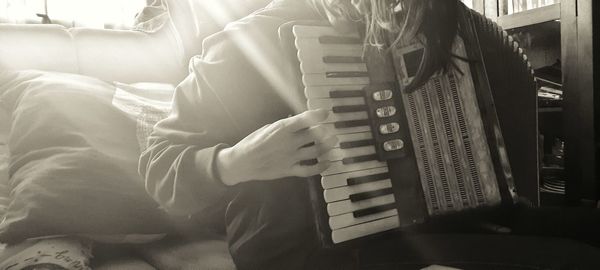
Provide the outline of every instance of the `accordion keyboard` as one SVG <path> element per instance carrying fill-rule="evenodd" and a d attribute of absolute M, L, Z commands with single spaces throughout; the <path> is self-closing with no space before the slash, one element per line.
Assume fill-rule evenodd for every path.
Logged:
<path fill-rule="evenodd" d="M 293 30 L 296 37 L 296 43 L 308 109 L 325 109 L 331 111 L 330 117 L 321 124 L 327 126 L 328 134 L 338 136 L 339 142 L 336 148 L 320 157 L 321 160 L 328 160 L 333 163 L 321 176 L 321 184 L 329 218 L 329 225 L 333 242 L 338 243 L 368 235 L 397 228 L 400 226 L 391 179 L 386 162 L 379 161 L 368 111 L 367 98 L 378 100 L 391 99 L 393 94 L 390 90 L 379 91 L 368 97 L 363 89 L 370 84 L 367 66 L 363 59 L 363 43 L 357 35 L 341 36 L 330 27 L 312 26 L 295 26 Z M 396 123 L 391 122 L 381 126 L 376 132 L 387 134 L 397 132 L 399 127 Z M 382 147 L 388 151 L 394 151 L 402 148 L 402 140 L 389 140 Z M 377 115 L 383 118 L 396 113 L 396 107 L 388 106 L 377 110 Z"/>

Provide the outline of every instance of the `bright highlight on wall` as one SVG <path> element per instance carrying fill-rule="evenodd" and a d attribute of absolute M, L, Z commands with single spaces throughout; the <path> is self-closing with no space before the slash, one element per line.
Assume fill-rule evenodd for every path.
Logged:
<path fill-rule="evenodd" d="M 0 17 L 5 21 L 19 23 L 32 23 L 41 20 L 35 14 L 45 14 L 47 9 L 48 16 L 51 20 L 76 26 L 82 26 L 99 28 L 103 28 L 107 25 L 112 25 L 120 28 L 133 25 L 136 14 L 142 10 L 146 3 L 146 0 L 0 0 Z"/>

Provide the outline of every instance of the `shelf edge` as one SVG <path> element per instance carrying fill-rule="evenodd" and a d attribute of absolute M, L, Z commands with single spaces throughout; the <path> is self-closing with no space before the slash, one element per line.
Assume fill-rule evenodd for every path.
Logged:
<path fill-rule="evenodd" d="M 528 26 L 532 25 L 560 19 L 561 11 L 560 3 L 556 3 L 551 5 L 550 5 L 525 11 L 508 15 L 501 16 L 496 19 L 496 22 L 505 30 Z"/>

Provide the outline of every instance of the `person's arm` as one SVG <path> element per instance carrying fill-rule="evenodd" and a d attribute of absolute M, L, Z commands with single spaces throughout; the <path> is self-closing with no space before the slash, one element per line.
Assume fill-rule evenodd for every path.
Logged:
<path fill-rule="evenodd" d="M 173 109 L 169 117 L 157 124 L 148 142 L 148 147 L 141 155 L 139 166 L 139 172 L 145 180 L 147 192 L 167 211 L 174 214 L 186 215 L 199 212 L 221 198 L 226 187 L 221 181 L 215 166 L 215 158 L 219 150 L 228 147 L 226 143 L 236 131 L 235 125 L 224 112 L 215 95 L 206 89 L 205 83 L 192 72 L 176 89 L 174 97 Z"/>
<path fill-rule="evenodd" d="M 173 214 L 186 215 L 197 213 L 219 201 L 228 186 L 249 181 L 272 180 L 292 176 L 308 176 L 318 174 L 328 167 L 327 161 L 305 166 L 300 161 L 314 159 L 330 149 L 337 143 L 337 138 L 323 136 L 325 130 L 315 126 L 329 116 L 325 110 L 309 111 L 289 118 L 279 119 L 272 114 L 278 112 L 260 105 L 270 100 L 277 102 L 276 95 L 264 78 L 265 74 L 225 35 L 213 37 L 213 45 L 200 57 L 195 57 L 190 64 L 191 75 L 176 88 L 174 99 L 173 110 L 169 117 L 156 125 L 150 138 L 148 149 L 142 153 L 139 166 L 140 174 L 144 177 L 147 191 L 164 209 Z M 270 107 L 281 106 L 273 103 Z M 312 146 L 302 147 L 314 142 Z"/>

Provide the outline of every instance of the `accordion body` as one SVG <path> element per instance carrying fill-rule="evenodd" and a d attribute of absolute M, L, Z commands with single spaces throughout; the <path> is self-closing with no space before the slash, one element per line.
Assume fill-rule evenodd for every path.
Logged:
<path fill-rule="evenodd" d="M 298 90 L 304 92 L 308 109 L 324 109 L 332 111 L 329 118 L 321 124 L 327 127 L 328 133 L 338 137 L 339 143 L 334 149 L 318 158 L 331 161 L 332 165 L 319 176 L 309 180 L 310 197 L 315 214 L 316 230 L 321 242 L 326 247 L 346 245 L 369 236 L 378 235 L 391 230 L 400 230 L 423 222 L 430 217 L 513 202 L 516 198 L 516 185 L 494 99 L 491 76 L 484 63 L 491 60 L 486 57 L 478 31 L 488 26 L 495 48 L 511 56 L 493 56 L 514 61 L 515 82 L 535 100 L 535 89 L 530 67 L 522 52 L 510 37 L 490 22 L 466 11 L 453 46 L 453 66 L 432 76 L 422 85 L 408 92 L 407 87 L 415 77 L 426 48 L 416 39 L 403 42 L 384 53 L 375 48 L 365 48 L 359 33 L 341 34 L 323 23 L 305 22 L 292 22 L 280 27 L 280 35 L 284 48 L 288 53 L 298 80 Z"/>

